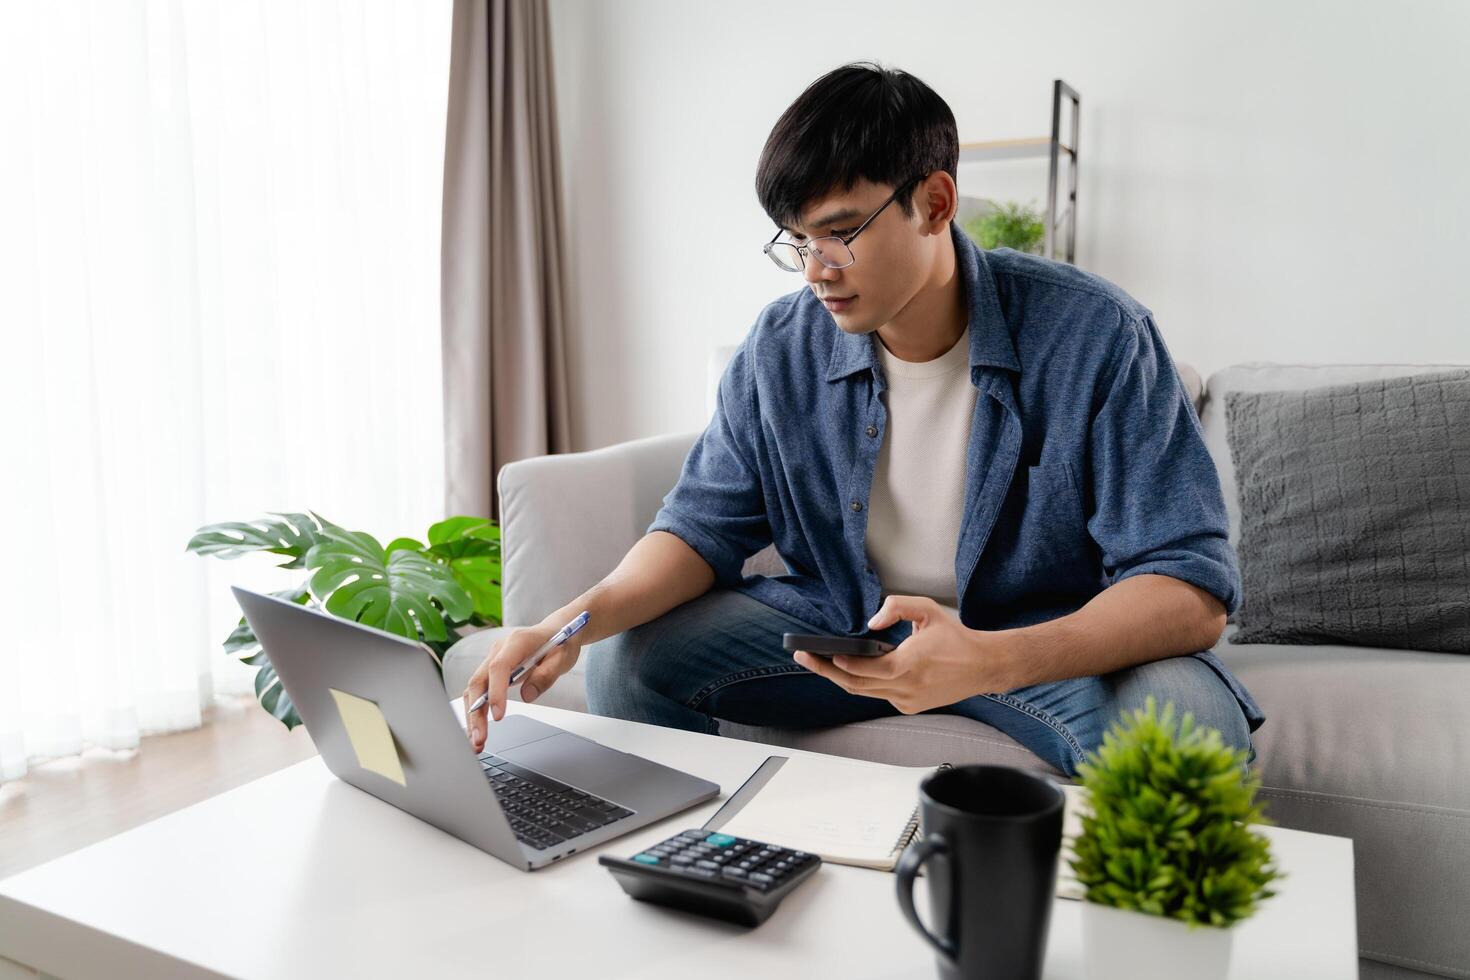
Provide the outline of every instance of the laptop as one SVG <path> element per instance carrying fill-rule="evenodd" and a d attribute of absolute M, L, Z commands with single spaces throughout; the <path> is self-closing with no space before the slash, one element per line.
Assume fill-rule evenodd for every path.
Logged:
<path fill-rule="evenodd" d="M 447 696 L 427 645 L 272 596 L 234 587 L 232 591 L 329 769 L 342 780 L 520 869 L 533 871 L 716 797 L 721 790 L 716 784 L 518 714 L 488 722 L 489 734 L 481 753 L 471 747 L 462 720 Z"/>

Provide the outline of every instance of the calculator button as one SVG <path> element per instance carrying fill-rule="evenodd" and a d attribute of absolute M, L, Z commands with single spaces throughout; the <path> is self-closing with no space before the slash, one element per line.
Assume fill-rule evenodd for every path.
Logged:
<path fill-rule="evenodd" d="M 722 873 L 727 877 L 739 879 L 747 877 L 747 871 L 738 867 L 732 867 L 728 866 L 723 869 Z"/>
<path fill-rule="evenodd" d="M 660 864 L 662 862 L 658 856 L 648 853 L 641 853 L 634 856 L 632 860 L 639 863 L 654 865 Z"/>
<path fill-rule="evenodd" d="M 695 862 L 695 866 L 699 868 L 704 868 L 714 870 L 718 870 L 721 866 L 714 861 L 706 860 L 700 860 Z"/>
<path fill-rule="evenodd" d="M 705 843 L 719 847 L 725 847 L 735 843 L 737 839 L 733 836 L 716 833 L 712 833 L 705 838 Z"/>

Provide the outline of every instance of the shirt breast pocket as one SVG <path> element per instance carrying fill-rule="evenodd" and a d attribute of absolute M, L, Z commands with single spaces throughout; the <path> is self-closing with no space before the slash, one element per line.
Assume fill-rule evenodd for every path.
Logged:
<path fill-rule="evenodd" d="M 1072 577 L 1087 579 L 1095 576 L 1098 559 L 1086 525 L 1081 491 L 1071 464 L 1066 461 L 1028 467 L 1023 471 L 1024 485 L 1012 487 L 1013 500 L 1006 503 L 1013 506 L 1013 557 L 1018 571 L 1028 576 L 1044 574 L 1052 586 L 1059 586 Z"/>

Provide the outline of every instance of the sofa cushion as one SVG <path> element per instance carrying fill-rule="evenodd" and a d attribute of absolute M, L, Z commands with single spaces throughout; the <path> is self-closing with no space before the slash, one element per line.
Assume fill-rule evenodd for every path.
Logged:
<path fill-rule="evenodd" d="M 1226 395 L 1227 436 L 1238 483 L 1241 518 L 1238 549 L 1245 597 L 1235 616 L 1241 642 L 1361 643 L 1385 647 L 1470 653 L 1470 438 L 1470 369 L 1285 391 L 1231 392 Z"/>
<path fill-rule="evenodd" d="M 1454 921 L 1470 904 L 1470 782 L 1464 778 L 1470 764 L 1470 660 L 1434 653 L 1345 645 L 1236 644 L 1233 624 L 1213 650 L 1255 696 L 1269 719 L 1253 736 L 1267 817 L 1286 827 L 1353 838 L 1356 873 L 1360 950 L 1374 958 L 1450 976 L 1470 976 L 1470 934 Z"/>
<path fill-rule="evenodd" d="M 1206 444 L 1218 471 L 1229 521 L 1229 538 L 1232 544 L 1238 544 L 1240 515 L 1236 480 L 1229 453 L 1225 412 L 1225 398 L 1231 391 L 1273 391 L 1310 388 L 1368 380 L 1447 371 L 1451 369 L 1470 368 L 1470 364 L 1451 363 L 1433 364 L 1280 364 L 1269 362 L 1250 362 L 1225 368 L 1212 374 L 1206 381 L 1200 418 Z"/>

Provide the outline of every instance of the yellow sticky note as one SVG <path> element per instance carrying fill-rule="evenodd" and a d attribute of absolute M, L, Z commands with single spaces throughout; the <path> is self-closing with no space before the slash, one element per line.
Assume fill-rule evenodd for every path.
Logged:
<path fill-rule="evenodd" d="M 406 781 L 393 738 L 384 716 L 375 702 L 335 689 L 329 688 L 334 699 L 361 767 L 379 774 L 405 787 Z"/>

